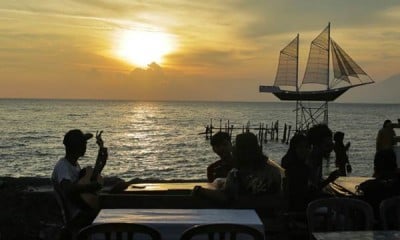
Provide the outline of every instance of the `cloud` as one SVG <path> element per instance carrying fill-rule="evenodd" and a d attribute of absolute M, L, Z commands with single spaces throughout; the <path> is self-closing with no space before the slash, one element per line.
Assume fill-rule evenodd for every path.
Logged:
<path fill-rule="evenodd" d="M 297 33 L 301 33 L 300 58 L 300 77 L 304 69 L 309 47 L 309 41 L 331 21 L 333 37 L 372 77 L 382 79 L 397 72 L 399 63 L 397 58 L 400 54 L 398 22 L 400 7 L 396 1 L 356 0 L 329 0 L 319 1 L 273 0 L 265 1 L 253 0 L 205 1 L 165 0 L 93 0 L 81 1 L 77 0 L 39 1 L 22 0 L 16 1 L 0 1 L 1 22 L 0 29 L 3 33 L 0 37 L 0 69 L 3 83 L 8 79 L 18 84 L 7 82 L 9 92 L 18 91 L 18 85 L 29 86 L 24 92 L 35 89 L 35 94 L 46 96 L 46 88 L 52 97 L 88 97 L 88 90 L 93 98 L 136 99 L 181 99 L 202 100 L 269 99 L 257 92 L 259 84 L 271 84 L 276 72 L 279 52 Z M 145 68 L 134 68 L 116 57 L 113 51 L 119 31 L 125 29 L 162 30 L 178 39 L 175 51 L 164 57 L 163 64 L 154 63 Z M 3 89 L 2 94 L 9 94 Z"/>
<path fill-rule="evenodd" d="M 399 20 L 400 18 L 400 5 L 396 5 L 398 6 L 393 6 L 388 8 L 381 12 L 381 15 L 384 17 L 395 20 Z"/>
<path fill-rule="evenodd" d="M 148 68 L 135 68 L 129 75 L 129 79 L 133 80 L 146 81 L 160 81 L 165 80 L 165 75 L 163 70 L 160 65 L 156 64 L 158 63 L 153 62 L 146 67 Z"/>

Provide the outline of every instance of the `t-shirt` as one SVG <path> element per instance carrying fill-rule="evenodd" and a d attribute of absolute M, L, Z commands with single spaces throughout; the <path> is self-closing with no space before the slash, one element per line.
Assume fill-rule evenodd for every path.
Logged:
<path fill-rule="evenodd" d="M 72 182 L 76 182 L 79 178 L 79 174 L 81 170 L 79 163 L 76 163 L 76 166 L 72 165 L 66 158 L 61 158 L 56 164 L 53 170 L 51 178 L 53 183 L 55 183 L 60 184 L 63 179 L 68 180 Z"/>
<path fill-rule="evenodd" d="M 230 197 L 234 199 L 241 195 L 250 195 L 254 196 L 268 194 L 273 194 L 281 192 L 281 175 L 279 170 L 275 167 L 265 163 L 258 168 L 252 171 L 239 170 L 235 168 L 230 171 L 227 177 L 224 190 Z"/>
<path fill-rule="evenodd" d="M 72 182 L 75 182 L 79 180 L 79 174 L 81 169 L 78 162 L 76 166 L 72 165 L 66 158 L 60 158 L 58 162 L 56 164 L 53 170 L 51 178 L 53 184 L 57 184 L 59 187 L 62 180 L 68 180 Z M 63 195 L 62 198 L 65 199 L 68 209 L 72 217 L 76 216 L 80 212 L 80 208 L 79 208 L 74 200 L 71 196 L 66 196 L 62 190 L 58 193 Z"/>

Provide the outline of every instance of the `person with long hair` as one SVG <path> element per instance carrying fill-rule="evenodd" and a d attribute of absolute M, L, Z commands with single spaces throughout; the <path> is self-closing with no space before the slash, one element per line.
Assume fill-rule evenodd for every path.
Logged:
<path fill-rule="evenodd" d="M 214 190 L 205 189 L 197 185 L 193 190 L 193 195 L 206 197 L 220 203 L 226 203 L 233 202 L 239 198 L 245 196 L 255 197 L 280 193 L 281 189 L 281 175 L 279 169 L 269 164 L 268 159 L 262 152 L 260 145 L 259 147 L 257 136 L 249 132 L 248 132 L 237 135 L 233 152 L 233 160 L 234 168 L 229 172 L 225 182 L 221 189 Z"/>

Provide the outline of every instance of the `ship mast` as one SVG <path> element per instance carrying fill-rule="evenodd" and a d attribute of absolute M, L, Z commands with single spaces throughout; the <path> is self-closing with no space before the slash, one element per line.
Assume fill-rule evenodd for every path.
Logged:
<path fill-rule="evenodd" d="M 299 92 L 298 74 L 299 70 L 299 32 L 297 35 L 297 46 L 296 53 L 297 51 L 296 58 L 296 63 L 297 61 L 296 68 L 296 92 Z M 299 100 L 296 100 L 296 124 L 295 129 L 297 132 L 298 128 L 298 124 L 299 106 Z"/>
<path fill-rule="evenodd" d="M 329 78 L 330 80 L 330 53 L 331 47 L 330 40 L 331 42 L 330 35 L 330 21 L 328 24 L 328 62 L 327 69 L 328 67 L 327 76 L 327 91 L 331 90 L 330 89 Z M 328 101 L 325 101 L 324 121 L 324 123 L 328 125 L 328 115 L 329 117 L 328 110 Z"/>
<path fill-rule="evenodd" d="M 328 24 L 328 64 L 327 68 L 328 66 L 327 77 L 327 90 L 330 90 L 329 80 L 330 78 L 330 52 L 331 48 L 330 45 L 331 47 L 330 40 L 330 21 Z"/>

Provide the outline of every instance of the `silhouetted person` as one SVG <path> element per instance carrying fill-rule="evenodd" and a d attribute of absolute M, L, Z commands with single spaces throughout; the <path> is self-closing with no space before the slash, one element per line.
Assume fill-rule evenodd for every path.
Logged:
<path fill-rule="evenodd" d="M 331 151 L 332 153 L 333 147 L 332 136 L 332 132 L 326 124 L 318 124 L 313 126 L 308 130 L 307 135 L 308 140 L 312 147 L 312 149 L 307 163 L 310 168 L 310 180 L 314 186 L 319 186 L 323 182 L 322 169 L 322 162 L 324 158 L 329 158 Z"/>
<path fill-rule="evenodd" d="M 306 163 L 309 156 L 311 149 L 311 147 L 306 136 L 304 134 L 298 133 L 293 136 L 290 141 L 288 150 L 282 159 L 281 164 L 284 169 L 285 167 L 285 192 L 289 200 L 289 208 L 292 210 L 300 210 L 304 209 L 308 201 L 310 168 Z"/>
<path fill-rule="evenodd" d="M 207 178 L 209 182 L 213 182 L 217 178 L 226 178 L 229 171 L 233 168 L 232 149 L 231 138 L 229 134 L 225 132 L 218 132 L 214 135 L 213 135 L 210 142 L 213 150 L 220 158 L 219 160 L 211 164 L 207 168 Z"/>
<path fill-rule="evenodd" d="M 69 227 L 73 232 L 87 225 L 91 224 L 97 214 L 99 209 L 91 209 L 81 198 L 81 193 L 94 193 L 101 189 L 102 185 L 97 180 L 87 184 L 77 183 L 85 173 L 85 169 L 82 170 L 77 160 L 85 154 L 86 150 L 87 141 L 94 136 L 90 133 L 84 134 L 81 130 L 75 129 L 67 132 L 64 137 L 63 143 L 65 147 L 65 156 L 59 159 L 53 170 L 51 178 L 55 189 L 60 196 L 65 200 L 66 206 L 70 216 L 69 223 Z M 105 162 L 108 157 L 107 151 L 103 149 L 102 151 L 99 150 L 98 159 Z M 101 134 L 96 136 L 101 138 Z"/>
<path fill-rule="evenodd" d="M 207 197 L 215 200 L 221 203 L 225 203 L 234 201 L 239 198 L 245 196 L 249 196 L 256 197 L 271 194 L 276 194 L 281 192 L 281 174 L 277 168 L 267 163 L 268 158 L 263 154 L 259 145 L 258 142 L 257 136 L 249 132 L 240 134 L 236 136 L 236 142 L 233 153 L 234 159 L 234 168 L 229 172 L 224 185 L 221 190 L 208 190 L 196 185 L 193 191 L 194 195 Z"/>
<path fill-rule="evenodd" d="M 376 140 L 376 152 L 383 150 L 390 149 L 394 148 L 392 147 L 400 140 L 397 140 L 395 131 L 393 129 L 393 125 L 391 121 L 392 120 L 385 120 L 383 126 L 379 131 Z"/>
<path fill-rule="evenodd" d="M 257 136 L 250 132 L 237 135 L 236 140 L 235 147 L 233 151 L 235 168 L 230 171 L 226 180 L 225 191 L 232 196 L 238 196 L 242 194 L 254 195 L 271 194 L 279 193 L 281 190 L 281 174 L 277 168 L 267 163 L 268 158 L 263 154 L 258 141 Z"/>
<path fill-rule="evenodd" d="M 335 159 L 336 157 L 335 163 L 336 167 L 340 170 L 339 171 L 340 176 L 346 176 L 348 171 L 350 173 L 352 170 L 348 157 L 347 152 L 350 147 L 350 142 L 348 142 L 345 146 L 343 142 L 344 138 L 344 133 L 339 131 L 334 134 L 334 141 L 335 141 L 333 149 L 335 153 Z"/>
<path fill-rule="evenodd" d="M 375 216 L 377 220 L 379 217 L 379 205 L 382 200 L 395 196 L 400 194 L 400 182 L 399 175 L 397 171 L 396 155 L 392 149 L 388 149 L 377 152 L 375 155 L 374 162 L 374 179 L 368 180 L 364 182 L 359 185 L 358 189 L 361 193 L 364 200 L 370 203 L 374 210 Z"/>
<path fill-rule="evenodd" d="M 322 188 L 336 179 L 338 175 L 337 171 L 332 172 L 327 179 L 321 181 L 317 184 L 312 184 L 311 173 L 311 169 L 306 163 L 310 156 L 311 148 L 307 136 L 301 133 L 297 133 L 291 138 L 289 148 L 282 160 L 283 165 L 286 167 L 285 174 L 286 175 L 285 182 L 285 193 L 289 200 L 289 210 L 300 211 L 305 210 L 308 203 L 314 199 L 325 196 L 321 192 Z"/>

